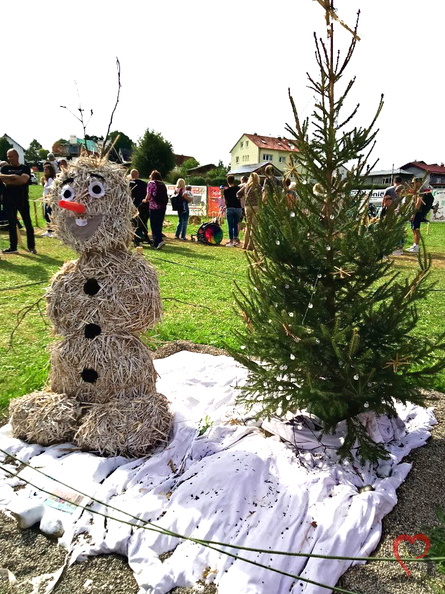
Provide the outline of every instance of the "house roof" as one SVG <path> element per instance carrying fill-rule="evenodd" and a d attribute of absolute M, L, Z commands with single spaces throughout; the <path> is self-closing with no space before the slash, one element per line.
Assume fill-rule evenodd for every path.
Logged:
<path fill-rule="evenodd" d="M 435 164 L 427 164 L 423 161 L 415 161 L 406 164 L 401 168 L 405 169 L 408 167 L 415 167 L 420 169 L 428 173 L 440 174 L 445 175 L 445 167 L 443 164 L 439 165 Z"/>
<path fill-rule="evenodd" d="M 290 152 L 299 152 L 291 140 L 287 139 L 283 137 L 277 137 L 263 136 L 256 134 L 251 134 L 245 133 L 241 135 L 241 136 L 232 148 L 230 152 L 232 152 L 234 148 L 241 138 L 246 137 L 256 145 L 260 148 L 267 149 Z"/>
<path fill-rule="evenodd" d="M 7 139 L 12 142 L 17 146 L 24 151 L 25 151 L 24 147 L 17 142 L 11 137 L 5 133 L 3 136 Z"/>
<path fill-rule="evenodd" d="M 191 168 L 187 170 L 188 174 L 193 173 L 201 173 L 199 172 L 205 173 L 217 167 L 213 164 L 208 164 L 206 165 L 202 165 Z"/>
<path fill-rule="evenodd" d="M 403 175 L 408 175 L 412 176 L 412 173 L 407 171 L 402 168 L 397 169 L 383 170 L 373 171 L 369 172 L 366 177 L 382 176 Z"/>
<path fill-rule="evenodd" d="M 88 140 L 77 138 L 77 144 L 86 147 L 87 151 L 92 152 L 97 152 L 99 151 L 97 143 L 91 140 Z"/>
<path fill-rule="evenodd" d="M 258 173 L 259 175 L 263 174 L 266 167 L 270 165 L 274 168 L 274 175 L 281 177 L 283 174 L 276 166 L 269 162 L 265 162 L 263 163 L 259 163 L 246 165 L 242 165 L 231 170 L 228 174 L 237 175 L 245 175 L 254 172 Z"/>
<path fill-rule="evenodd" d="M 179 167 L 186 161 L 193 158 L 192 156 L 180 155 L 175 154 L 174 156 L 175 158 L 175 164 L 178 168 Z"/>

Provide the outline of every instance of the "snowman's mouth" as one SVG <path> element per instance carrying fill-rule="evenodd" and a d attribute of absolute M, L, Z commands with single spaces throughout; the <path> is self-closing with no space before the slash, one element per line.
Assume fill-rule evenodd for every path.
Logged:
<path fill-rule="evenodd" d="M 74 218 L 75 217 L 68 217 L 66 221 L 67 229 L 75 238 L 81 241 L 88 241 L 96 232 L 103 219 L 104 215 L 100 214 L 95 216 Z"/>

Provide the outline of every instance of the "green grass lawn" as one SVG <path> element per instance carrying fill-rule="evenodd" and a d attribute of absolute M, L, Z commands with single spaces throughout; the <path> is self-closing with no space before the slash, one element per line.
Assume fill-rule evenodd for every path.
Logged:
<path fill-rule="evenodd" d="M 181 242 L 170 239 L 174 234 L 177 216 L 168 217 L 165 232 L 169 238 L 164 249 L 158 251 L 144 246 L 144 256 L 157 268 L 164 310 L 163 322 L 145 336 L 153 350 L 162 342 L 180 339 L 222 347 L 228 344 L 237 348 L 234 331 L 242 322 L 234 307 L 233 291 L 235 282 L 244 287 L 247 281 L 247 264 L 244 250 L 228 249 L 222 246 L 207 246 L 191 242 Z M 3 256 L 0 262 L 0 306 L 1 316 L 0 339 L 0 409 L 6 407 L 10 398 L 41 388 L 48 374 L 48 347 L 55 338 L 45 314 L 44 294 L 52 276 L 66 260 L 75 259 L 77 255 L 55 238 L 36 237 L 38 256 L 29 255 L 23 248 L 18 256 Z M 419 307 L 420 319 L 417 332 L 421 334 L 438 334 L 442 331 L 445 314 L 445 224 L 435 223 L 430 225 L 428 234 L 425 226 L 423 235 L 433 258 L 432 278 L 436 283 L 435 289 Z M 413 255 L 407 255 L 396 259 L 396 266 L 407 275 L 417 267 L 417 258 Z M 432 388 L 445 391 L 445 373 L 435 378 Z M 39 227 L 35 230 L 39 236 L 44 230 L 44 223 L 39 204 L 37 211 Z M 8 234 L 3 230 L 0 234 L 0 248 L 8 246 Z M 35 185 L 31 190 L 31 197 L 39 197 L 42 189 Z M 199 226 L 189 226 L 188 233 L 195 233 Z M 227 238 L 227 230 L 225 226 L 223 244 Z M 26 244 L 25 233 L 21 234 Z"/>

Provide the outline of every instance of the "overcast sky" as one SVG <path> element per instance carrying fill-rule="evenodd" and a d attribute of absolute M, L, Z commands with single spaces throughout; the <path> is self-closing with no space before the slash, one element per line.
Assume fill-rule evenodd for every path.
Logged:
<path fill-rule="evenodd" d="M 26 148 L 34 137 L 48 150 L 57 139 L 82 134 L 82 126 L 61 104 L 76 112 L 80 102 L 85 111 L 95 112 L 87 128 L 88 134 L 105 135 L 117 94 L 116 55 L 121 63 L 121 98 L 110 130 L 120 130 L 136 142 L 147 128 L 162 134 L 177 154 L 192 155 L 202 164 L 230 161 L 230 150 L 243 133 L 283 136 L 286 123 L 292 124 L 292 114 L 287 93 L 289 87 L 302 116 L 310 115 L 314 99 L 307 88 L 306 71 L 316 75 L 313 32 L 324 36 L 324 12 L 315 0 L 223 0 L 218 2 L 209 0 L 150 0 L 113 3 L 102 0 L 43 3 L 26 0 L 5 9 L 1 37 L 3 50 L 0 101 L 0 134 L 6 133 Z M 381 92 L 385 95 L 385 105 L 378 126 L 380 130 L 374 156 L 380 159 L 376 169 L 396 168 L 414 159 L 440 163 L 445 161 L 443 87 L 445 0 L 336 0 L 337 15 L 353 27 L 356 10 L 361 9 L 359 32 L 361 38 L 345 78 L 358 77 L 350 96 L 361 105 L 355 124 L 367 125 L 375 112 Z M 344 30 L 338 37 L 340 49 L 345 49 L 350 38 Z"/>

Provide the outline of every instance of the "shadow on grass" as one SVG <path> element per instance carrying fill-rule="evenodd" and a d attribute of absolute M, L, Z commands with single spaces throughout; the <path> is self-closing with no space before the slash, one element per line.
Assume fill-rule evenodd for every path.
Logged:
<path fill-rule="evenodd" d="M 53 270 L 51 267 L 57 266 L 61 267 L 65 261 L 44 255 L 19 254 L 18 255 L 3 257 L 0 260 L 0 271 L 8 275 L 8 273 L 23 276 L 31 280 L 35 283 L 48 283 L 50 278 L 53 274 Z M 8 279 L 3 276 L 2 286 L 0 290 L 4 290 L 8 283 Z M 11 289 L 14 289 L 19 283 L 10 279 Z M 35 263 L 37 259 L 38 264 Z"/>
<path fill-rule="evenodd" d="M 204 249 L 199 251 L 195 249 L 191 250 L 191 246 L 185 243 L 181 244 L 168 243 L 162 250 L 156 250 L 152 249 L 147 246 L 147 250 L 144 249 L 144 253 L 150 260 L 152 255 L 156 258 L 156 256 L 161 255 L 162 259 L 168 259 L 169 256 L 176 256 L 185 255 L 190 256 L 194 259 L 199 260 L 212 260 L 215 256 L 214 250 L 218 250 L 224 248 L 224 245 L 215 245 L 203 246 L 203 248 L 208 248 L 208 253 Z M 181 264 L 181 261 L 176 263 Z"/>

